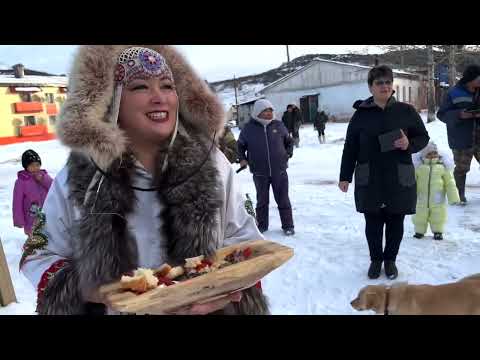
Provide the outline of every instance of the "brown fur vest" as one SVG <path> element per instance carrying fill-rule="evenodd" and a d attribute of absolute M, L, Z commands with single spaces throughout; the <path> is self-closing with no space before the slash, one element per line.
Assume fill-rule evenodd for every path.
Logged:
<path fill-rule="evenodd" d="M 39 302 L 38 310 L 40 314 L 90 314 L 93 306 L 83 300 L 84 296 L 99 286 L 119 279 L 121 275 L 137 267 L 137 253 L 135 235 L 128 230 L 125 218 L 135 209 L 135 191 L 131 188 L 134 169 L 132 157 L 127 155 L 113 163 L 97 195 L 96 193 L 100 176 L 95 180 L 86 201 L 87 189 L 96 172 L 95 166 L 84 154 L 72 152 L 67 165 L 69 170 L 68 180 L 70 199 L 81 211 L 81 218 L 71 231 L 74 257 L 49 282 Z M 165 153 L 159 153 L 157 159 L 157 168 L 154 175 L 154 186 L 160 190 L 156 191 L 156 195 L 166 208 L 160 215 L 164 225 L 158 236 L 166 241 L 161 245 L 171 264 L 178 264 L 188 257 L 212 254 L 217 247 L 214 231 L 217 219 L 216 215 L 221 205 L 219 190 L 222 185 L 218 172 L 211 157 L 205 158 L 209 151 L 212 143 L 202 135 L 187 136 L 179 134 L 170 155 L 169 166 L 163 175 L 160 170 Z M 268 314 L 267 300 L 259 289 L 252 288 L 245 291 L 241 303 L 228 305 L 222 313 L 235 314 Z M 95 308 L 104 313 L 105 306 Z M 103 214 L 92 216 L 91 212 Z"/>

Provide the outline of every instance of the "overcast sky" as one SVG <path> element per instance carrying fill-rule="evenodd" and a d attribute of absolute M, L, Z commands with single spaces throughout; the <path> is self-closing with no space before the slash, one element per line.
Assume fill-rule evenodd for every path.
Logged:
<path fill-rule="evenodd" d="M 279 66 L 287 60 L 286 45 L 176 45 L 201 76 L 211 82 L 230 78 L 234 75 L 241 76 L 256 74 Z M 0 65 L 10 66 L 17 63 L 22 63 L 28 68 L 58 74 L 67 74 L 76 46 L 72 45 L 0 45 Z M 377 46 L 357 45 L 289 45 L 290 59 L 298 57 L 302 55 L 316 53 L 333 53 L 337 54 L 350 52 L 373 53 L 382 52 Z"/>

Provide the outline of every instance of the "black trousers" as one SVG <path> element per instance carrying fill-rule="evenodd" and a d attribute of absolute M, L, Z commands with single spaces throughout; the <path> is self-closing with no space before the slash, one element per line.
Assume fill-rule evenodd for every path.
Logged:
<path fill-rule="evenodd" d="M 294 228 L 291 205 L 288 193 L 289 184 L 288 183 L 288 176 L 286 172 L 279 174 L 273 174 L 272 177 L 254 175 L 253 177 L 256 189 L 257 195 L 256 213 L 259 230 L 268 230 L 269 224 L 269 203 L 270 185 L 271 185 L 278 208 L 282 225 L 282 229 L 292 229 Z"/>
<path fill-rule="evenodd" d="M 364 213 L 366 223 L 365 232 L 369 247 L 371 260 L 376 261 L 388 260 L 395 261 L 398 254 L 401 242 L 403 238 L 404 230 L 404 223 L 405 215 L 401 214 L 391 214 L 386 211 L 386 208 L 382 208 L 379 213 Z M 385 228 L 385 248 L 383 251 L 383 238 L 384 226 Z"/>

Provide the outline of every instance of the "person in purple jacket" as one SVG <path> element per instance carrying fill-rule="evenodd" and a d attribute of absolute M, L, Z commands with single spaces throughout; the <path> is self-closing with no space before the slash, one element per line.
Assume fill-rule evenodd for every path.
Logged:
<path fill-rule="evenodd" d="M 245 126 L 241 132 L 238 141 L 238 152 L 241 168 L 249 167 L 255 184 L 257 195 L 256 215 L 259 229 L 262 233 L 268 230 L 269 224 L 269 193 L 271 184 L 278 208 L 283 230 L 286 236 L 294 235 L 294 226 L 292 214 L 292 209 L 288 193 L 288 177 L 287 173 L 288 161 L 293 155 L 293 140 L 289 135 L 288 131 L 282 122 L 275 119 L 274 109 L 272 104 L 267 100 L 261 99 L 254 104 L 252 118 Z"/>
<path fill-rule="evenodd" d="M 52 182 L 52 178 L 48 175 L 47 171 L 41 169 L 41 160 L 38 154 L 32 150 L 27 150 L 22 155 L 22 165 L 25 170 L 19 171 L 17 179 L 15 183 L 13 197 L 13 221 L 15 227 L 24 228 L 25 234 L 30 235 L 37 211 L 42 208 L 47 194 Z"/>

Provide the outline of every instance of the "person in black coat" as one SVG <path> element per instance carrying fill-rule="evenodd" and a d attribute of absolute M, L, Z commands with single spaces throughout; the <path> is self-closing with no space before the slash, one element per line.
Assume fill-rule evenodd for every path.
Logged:
<path fill-rule="evenodd" d="M 415 172 L 411 155 L 423 149 L 429 143 L 429 136 L 421 118 L 411 105 L 396 101 L 393 95 L 393 72 L 388 66 L 378 66 L 370 70 L 368 77 L 369 89 L 373 96 L 363 101 L 358 101 L 354 104 L 355 112 L 348 127 L 342 158 L 339 187 L 343 192 L 347 192 L 355 172 L 355 201 L 357 212 L 364 213 L 366 224 L 365 231 L 369 247 L 371 260 L 368 276 L 373 279 L 379 277 L 383 261 L 387 278 L 394 279 L 399 275 L 395 262 L 403 236 L 404 215 L 416 213 L 416 187 Z M 386 246 L 383 251 L 383 229 L 385 225 Z"/>
<path fill-rule="evenodd" d="M 325 143 L 325 132 L 326 124 L 328 121 L 328 115 L 323 110 L 320 112 L 317 111 L 317 114 L 314 121 L 314 127 L 318 132 L 318 137 L 320 144 Z"/>
<path fill-rule="evenodd" d="M 303 123 L 303 119 L 300 111 L 296 105 L 291 104 L 287 106 L 287 111 L 285 111 L 282 117 L 282 121 L 286 128 L 287 128 L 288 132 L 293 139 L 295 145 L 298 149 L 300 140 L 299 131 Z"/>

